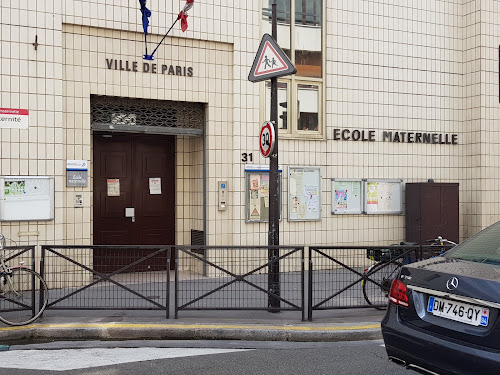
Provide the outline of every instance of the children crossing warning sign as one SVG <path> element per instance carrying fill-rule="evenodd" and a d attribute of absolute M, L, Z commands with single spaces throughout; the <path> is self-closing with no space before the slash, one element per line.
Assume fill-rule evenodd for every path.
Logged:
<path fill-rule="evenodd" d="M 293 74 L 297 72 L 296 68 L 285 53 L 281 49 L 276 42 L 273 37 L 268 34 L 264 34 L 260 45 L 248 77 L 249 81 L 253 82 L 257 82 L 269 79 L 275 77 L 279 77 Z"/>

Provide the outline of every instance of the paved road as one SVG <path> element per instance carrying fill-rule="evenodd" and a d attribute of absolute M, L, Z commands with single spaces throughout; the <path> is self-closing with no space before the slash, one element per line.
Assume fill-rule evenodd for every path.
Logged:
<path fill-rule="evenodd" d="M 76 375 L 113 375 L 126 374 L 143 375 L 164 374 L 245 375 L 249 374 L 256 375 L 282 374 L 319 375 L 323 374 L 372 375 L 410 375 L 416 373 L 388 362 L 382 340 L 370 340 L 372 341 L 325 343 L 217 341 L 135 341 L 113 342 L 57 342 L 49 344 L 11 347 L 9 351 L 0 352 L 0 373 L 15 375 L 69 374 Z M 39 350 L 43 348 L 53 350 Z"/>

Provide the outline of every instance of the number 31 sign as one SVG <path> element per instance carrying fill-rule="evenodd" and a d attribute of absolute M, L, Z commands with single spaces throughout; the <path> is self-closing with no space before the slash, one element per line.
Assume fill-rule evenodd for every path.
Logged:
<path fill-rule="evenodd" d="M 274 127 L 271 122 L 264 122 L 261 128 L 260 133 L 259 142 L 260 140 L 260 150 L 261 154 L 265 157 L 269 157 L 274 147 L 275 138 Z"/>

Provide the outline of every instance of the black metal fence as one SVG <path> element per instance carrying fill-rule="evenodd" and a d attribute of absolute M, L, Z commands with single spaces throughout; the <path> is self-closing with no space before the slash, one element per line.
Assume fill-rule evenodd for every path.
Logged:
<path fill-rule="evenodd" d="M 170 292 L 172 283 L 175 291 L 173 302 L 176 319 L 180 311 L 197 310 L 260 310 L 272 312 L 287 311 L 301 311 L 303 320 L 312 320 L 312 311 L 368 307 L 383 308 L 387 303 L 385 280 L 393 280 L 401 265 L 439 255 L 451 247 L 441 246 L 377 246 L 309 247 L 308 267 L 305 271 L 305 247 L 283 246 L 276 247 L 166 246 L 62 246 L 43 245 L 40 258 L 40 273 L 49 286 L 49 301 L 46 310 L 164 310 L 166 318 L 170 316 Z M 6 258 L 7 263 L 23 261 L 35 269 L 35 246 L 11 248 L 17 250 Z M 171 254 L 175 250 L 175 279 L 171 280 Z"/>
<path fill-rule="evenodd" d="M 369 307 L 382 308 L 387 304 L 387 299 L 382 290 L 382 284 L 383 280 L 395 278 L 401 265 L 416 261 L 419 257 L 419 246 L 406 246 L 376 247 L 346 246 L 344 247 L 309 247 L 308 319 L 312 321 L 312 310 L 318 310 L 339 309 Z"/>
<path fill-rule="evenodd" d="M 177 248 L 175 288 L 175 317 L 178 318 L 178 312 L 182 310 L 266 310 L 271 312 L 288 311 L 301 311 L 303 320 L 305 319 L 304 262 L 304 248 L 283 246 L 275 247 L 220 247 L 204 246 L 203 256 L 200 252 L 201 246 L 183 246 Z"/>
<path fill-rule="evenodd" d="M 170 247 L 146 246 L 42 246 L 41 263 L 41 274 L 47 283 L 49 290 L 49 299 L 46 310 L 164 310 L 167 318 L 169 317 L 170 282 Z"/>

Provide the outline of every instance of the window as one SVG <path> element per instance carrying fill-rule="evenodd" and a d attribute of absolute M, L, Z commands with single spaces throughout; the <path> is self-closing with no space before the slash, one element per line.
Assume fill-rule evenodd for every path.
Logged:
<path fill-rule="evenodd" d="M 497 222 L 473 236 L 448 251 L 445 255 L 446 258 L 456 259 L 460 259 L 472 262 L 500 265 L 500 222 Z"/>
<path fill-rule="evenodd" d="M 297 73 L 291 76 L 283 77 L 279 80 L 278 93 L 278 118 L 280 133 L 288 134 L 294 136 L 307 136 L 320 137 L 323 133 L 322 115 L 323 87 L 323 62 L 324 58 L 323 49 L 323 0 L 276 0 L 277 6 L 278 32 L 278 44 L 288 56 L 297 68 Z M 263 12 L 263 32 L 271 35 L 272 5 L 275 0 L 266 0 Z M 270 82 L 265 83 L 265 110 L 264 115 L 266 121 L 270 118 Z"/>

